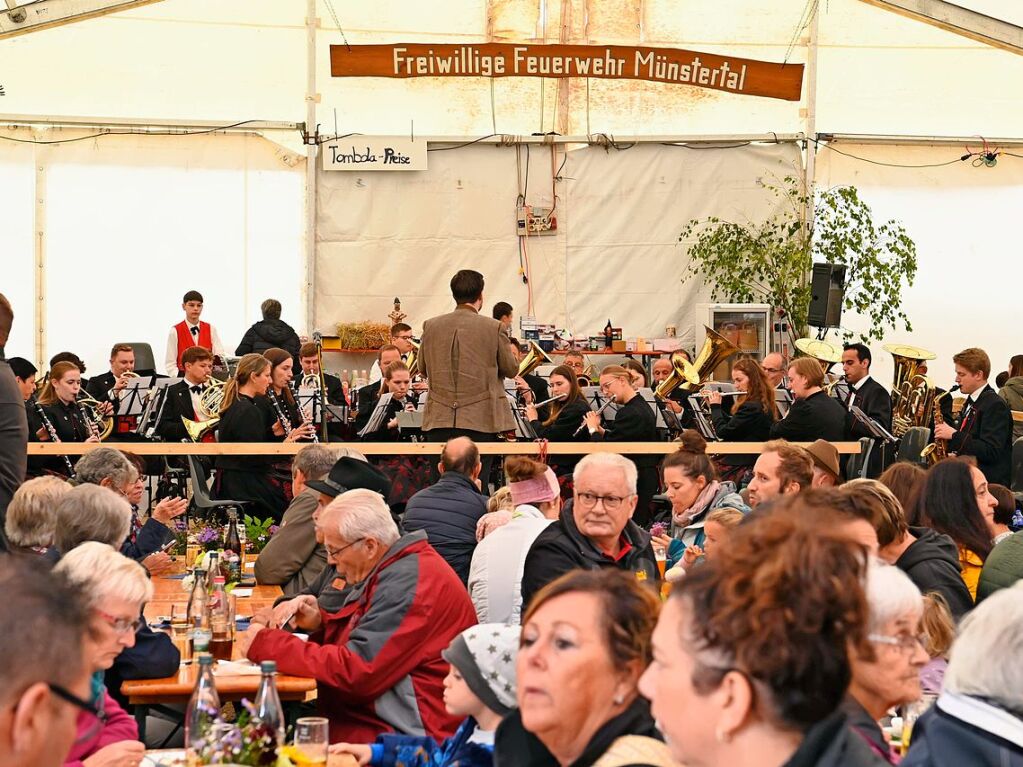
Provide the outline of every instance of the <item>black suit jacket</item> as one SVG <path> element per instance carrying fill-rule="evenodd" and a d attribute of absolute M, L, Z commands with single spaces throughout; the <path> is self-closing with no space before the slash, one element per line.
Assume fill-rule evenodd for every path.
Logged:
<path fill-rule="evenodd" d="M 108 370 L 105 374 L 92 377 L 84 387 L 87 393 L 99 402 L 106 402 L 110 401 L 109 392 L 113 387 L 117 379 L 112 372 Z M 137 370 L 136 373 L 140 376 L 152 376 L 156 375 L 155 371 L 151 370 Z"/>
<path fill-rule="evenodd" d="M 650 405 L 643 399 L 642 395 L 637 394 L 627 403 L 619 407 L 614 421 L 605 424 L 605 434 L 595 433 L 591 436 L 591 440 L 600 441 L 633 442 L 652 442 L 660 440 L 656 424 L 656 417 Z M 661 456 L 650 454 L 641 454 L 628 456 L 639 468 L 656 466 Z"/>
<path fill-rule="evenodd" d="M 819 391 L 809 397 L 796 399 L 791 406 L 787 416 L 783 419 L 774 423 L 770 434 L 772 438 L 782 438 L 795 442 L 811 442 L 819 438 L 831 442 L 844 441 L 846 431 L 846 410 L 838 401 L 830 397 L 823 391 Z"/>
<path fill-rule="evenodd" d="M 358 389 L 356 394 L 357 400 L 357 412 L 355 422 L 355 429 L 356 433 L 360 431 L 367 425 L 379 399 L 380 395 L 380 382 L 375 382 L 362 387 Z"/>
<path fill-rule="evenodd" d="M 756 442 L 770 440 L 771 429 L 774 422 L 771 414 L 767 413 L 760 402 L 746 401 L 731 414 L 727 413 L 721 404 L 711 406 L 711 414 L 716 433 L 722 441 Z M 736 455 L 734 456 L 723 456 L 723 463 L 732 466 L 753 466 L 758 455 Z"/>
<path fill-rule="evenodd" d="M 182 417 L 192 420 L 198 419 L 193 407 L 188 383 L 183 380 L 167 388 L 166 398 L 160 421 L 157 427 L 157 432 L 164 441 L 171 442 L 191 441 L 182 421 Z"/>
<path fill-rule="evenodd" d="M 892 405 L 890 393 L 884 386 L 871 377 L 857 390 L 849 389 L 853 404 L 890 432 L 892 428 Z M 872 438 L 870 431 L 847 410 L 846 423 L 847 440 L 855 441 L 865 437 Z M 868 476 L 878 477 L 883 469 L 883 458 L 880 441 L 875 440 L 876 444 L 871 455 L 868 468 Z M 846 400 L 846 407 L 849 407 L 849 400 Z"/>
<path fill-rule="evenodd" d="M 971 455 L 976 457 L 978 466 L 989 482 L 1009 486 L 1011 479 L 1011 462 L 1013 421 L 1009 407 L 993 388 L 987 385 L 972 405 L 965 405 L 958 421 L 952 419 L 950 398 L 946 397 L 942 402 L 944 420 L 958 430 L 949 441 L 948 450 L 959 455 Z"/>

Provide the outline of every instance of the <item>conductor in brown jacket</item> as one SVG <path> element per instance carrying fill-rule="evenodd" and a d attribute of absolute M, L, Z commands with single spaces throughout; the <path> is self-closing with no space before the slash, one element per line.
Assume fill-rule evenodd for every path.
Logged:
<path fill-rule="evenodd" d="M 518 364 L 512 352 L 508 335 L 500 321 L 478 314 L 483 302 L 484 277 L 474 270 L 459 270 L 449 283 L 456 306 L 452 312 L 429 319 L 424 322 L 420 356 L 420 372 L 429 379 L 429 393 L 423 418 L 423 430 L 430 441 L 445 441 L 456 436 L 467 436 L 476 441 L 492 441 L 497 433 L 515 429 L 515 424 L 503 380 L 517 375 Z"/>

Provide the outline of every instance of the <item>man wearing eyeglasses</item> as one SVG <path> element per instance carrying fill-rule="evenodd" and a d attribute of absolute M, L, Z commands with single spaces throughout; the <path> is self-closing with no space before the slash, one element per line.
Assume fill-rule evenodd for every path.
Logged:
<path fill-rule="evenodd" d="M 572 501 L 563 508 L 559 519 L 545 529 L 535 540 L 526 557 L 522 579 L 523 613 L 534 594 L 544 586 L 570 570 L 614 567 L 635 573 L 638 580 L 646 581 L 653 587 L 659 587 L 659 574 L 649 534 L 631 520 L 637 504 L 637 469 L 632 461 L 615 453 L 595 453 L 586 456 L 577 464 L 573 476 L 574 488 Z"/>
<path fill-rule="evenodd" d="M 57 767 L 63 764 L 75 740 L 76 723 L 82 710 L 95 717 L 97 711 L 88 701 L 90 694 L 90 676 L 83 653 L 83 641 L 89 616 L 82 602 L 64 580 L 55 576 L 41 560 L 6 557 L 0 561 L 0 627 L 0 680 L 0 763 L 6 767 Z"/>

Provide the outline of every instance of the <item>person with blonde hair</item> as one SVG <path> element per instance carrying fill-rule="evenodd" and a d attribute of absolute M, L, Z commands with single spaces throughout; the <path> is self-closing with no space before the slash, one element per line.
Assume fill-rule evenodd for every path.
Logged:
<path fill-rule="evenodd" d="M 48 556 L 53 548 L 57 521 L 56 508 L 61 499 L 72 487 L 60 477 L 48 476 L 34 478 L 26 481 L 16 490 L 8 507 L 4 524 L 4 531 L 13 552 L 29 553 Z"/>
<path fill-rule="evenodd" d="M 832 398 L 824 391 L 825 373 L 819 362 L 811 357 L 799 357 L 789 365 L 788 372 L 791 393 L 795 399 L 785 417 L 771 426 L 771 438 L 782 438 L 795 442 L 811 442 L 819 438 L 832 442 L 844 441 L 846 433 L 846 410 L 837 400 Z"/>
<path fill-rule="evenodd" d="M 103 683 L 103 673 L 112 666 L 123 650 L 134 646 L 137 628 L 145 621 L 141 616 L 144 604 L 152 598 L 153 587 L 142 566 L 107 545 L 97 542 L 86 542 L 65 555 L 54 570 L 67 579 L 91 613 L 90 629 L 86 642 L 86 652 L 94 672 L 92 704 L 105 715 L 99 720 L 84 714 L 79 717 L 78 737 L 65 764 L 84 767 L 140 764 L 145 753 L 145 745 L 138 740 L 138 730 L 133 718 L 124 711 L 110 695 Z"/>

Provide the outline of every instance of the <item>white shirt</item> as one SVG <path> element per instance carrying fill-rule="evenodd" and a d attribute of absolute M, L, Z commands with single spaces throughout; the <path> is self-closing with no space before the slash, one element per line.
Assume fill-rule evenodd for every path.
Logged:
<path fill-rule="evenodd" d="M 167 375 L 178 377 L 178 367 L 177 362 L 178 358 L 177 335 L 176 326 L 172 326 L 168 335 L 165 358 L 165 371 Z M 212 352 L 215 356 L 219 356 L 226 361 L 226 355 L 221 341 L 215 327 L 210 325 L 211 338 L 213 347 Z M 192 327 L 198 328 L 198 324 L 193 325 L 186 320 L 184 321 L 190 332 Z M 194 333 L 193 338 L 198 342 L 198 333 Z"/>
<path fill-rule="evenodd" d="M 194 413 L 198 416 L 201 411 L 199 405 L 201 394 L 202 392 L 197 393 L 190 388 L 197 385 L 202 385 L 197 382 L 193 382 L 186 377 L 182 378 L 188 387 Z"/>
<path fill-rule="evenodd" d="M 847 407 L 851 411 L 852 407 L 856 404 L 855 400 L 855 396 L 866 383 L 872 377 L 868 374 L 858 381 L 858 382 L 849 384 L 850 390 L 850 394 Z"/>

